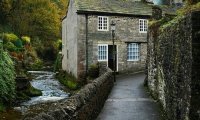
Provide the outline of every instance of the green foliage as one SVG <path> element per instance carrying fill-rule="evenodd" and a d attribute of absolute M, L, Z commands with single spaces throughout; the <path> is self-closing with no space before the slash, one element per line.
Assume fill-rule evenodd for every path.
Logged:
<path fill-rule="evenodd" d="M 67 86 L 68 88 L 72 90 L 76 90 L 78 87 L 78 86 L 77 82 L 73 81 L 63 81 L 63 84 Z"/>
<path fill-rule="evenodd" d="M 39 59 L 37 59 L 37 61 L 36 59 L 34 63 L 30 65 L 30 69 L 33 70 L 40 70 L 43 66 L 43 61 L 42 61 Z"/>
<path fill-rule="evenodd" d="M 51 61 L 55 61 L 57 57 L 58 52 L 59 50 L 58 51 L 58 46 L 56 45 L 56 41 L 42 41 L 44 42 L 39 41 L 37 44 L 36 42 L 37 46 L 36 51 L 39 57 L 44 60 Z"/>
<path fill-rule="evenodd" d="M 196 3 L 198 4 L 190 5 L 188 5 L 182 8 L 177 11 L 178 16 L 182 16 L 191 12 L 192 11 L 200 10 L 200 2 Z"/>
<path fill-rule="evenodd" d="M 56 77 L 60 82 L 61 83 L 69 89 L 72 90 L 76 90 L 80 88 L 80 86 L 75 77 L 76 76 L 71 75 L 73 74 L 68 73 L 65 71 L 60 71 L 59 74 L 56 75 Z"/>
<path fill-rule="evenodd" d="M 63 59 L 62 54 L 58 53 L 57 58 L 54 64 L 54 72 L 58 71 L 62 69 L 62 57 Z"/>
<path fill-rule="evenodd" d="M 1 55 L 0 66 L 0 101 L 7 102 L 12 101 L 15 97 L 15 77 L 14 64 L 12 60 L 8 54 L 7 52 L 3 52 L 1 51 L 0 57 Z"/>
<path fill-rule="evenodd" d="M 21 38 L 23 45 L 30 44 L 31 39 L 29 38 L 31 37 L 26 36 L 22 36 Z"/>
<path fill-rule="evenodd" d="M 4 33 L 6 34 L 2 34 L 3 39 L 4 43 L 10 42 L 14 43 L 20 38 L 16 37 L 18 36 L 12 33 Z"/>
<path fill-rule="evenodd" d="M 62 50 L 62 41 L 63 40 L 59 39 L 55 42 L 55 46 L 58 50 Z"/>
<path fill-rule="evenodd" d="M 14 43 L 17 48 L 22 48 L 23 47 L 22 42 L 20 39 L 17 39 Z"/>
<path fill-rule="evenodd" d="M 98 63 L 96 64 L 92 64 L 89 66 L 88 75 L 89 79 L 94 79 L 98 77 L 99 75 L 99 67 Z"/>
<path fill-rule="evenodd" d="M 6 49 L 11 52 L 17 51 L 17 47 L 11 42 L 6 42 L 8 43 L 4 44 L 4 49 Z"/>
<path fill-rule="evenodd" d="M 8 26 L 12 26 L 12 30 L 19 35 L 26 35 L 36 37 L 38 37 L 43 40 L 56 39 L 58 39 L 60 35 L 61 24 L 60 20 L 66 15 L 67 8 L 69 0 L 1 0 L 0 3 L 0 24 L 7 24 Z"/>

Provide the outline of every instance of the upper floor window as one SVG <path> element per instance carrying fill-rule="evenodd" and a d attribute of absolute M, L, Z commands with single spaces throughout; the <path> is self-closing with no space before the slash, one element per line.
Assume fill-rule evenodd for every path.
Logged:
<path fill-rule="evenodd" d="M 103 16 L 99 16 L 98 19 L 98 30 L 101 31 L 108 31 L 108 26 L 109 24 L 108 17 Z"/>
<path fill-rule="evenodd" d="M 142 33 L 147 33 L 148 25 L 148 20 L 144 19 L 139 19 L 139 32 Z"/>
<path fill-rule="evenodd" d="M 140 58 L 139 45 L 138 43 L 128 43 L 127 53 L 127 57 L 128 61 L 139 61 Z"/>

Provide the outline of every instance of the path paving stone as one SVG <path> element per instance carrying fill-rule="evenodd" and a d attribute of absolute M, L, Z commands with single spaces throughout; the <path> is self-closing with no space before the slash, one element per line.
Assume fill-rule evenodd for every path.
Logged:
<path fill-rule="evenodd" d="M 159 109 L 157 103 L 151 98 L 149 96 L 146 92 L 144 86 L 143 88 L 143 84 L 145 76 L 143 73 L 137 73 L 139 74 L 129 75 L 119 76 L 111 93 L 104 106 L 104 107 L 99 115 L 96 120 L 160 120 L 159 111 Z"/>

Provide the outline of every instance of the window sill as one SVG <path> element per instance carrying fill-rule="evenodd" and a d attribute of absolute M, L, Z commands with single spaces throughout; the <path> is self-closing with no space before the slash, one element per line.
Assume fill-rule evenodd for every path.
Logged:
<path fill-rule="evenodd" d="M 98 28 L 98 31 L 103 32 L 108 32 L 110 30 L 99 30 Z"/>
<path fill-rule="evenodd" d="M 139 60 L 126 60 L 129 62 L 137 62 L 141 60 Z"/>
<path fill-rule="evenodd" d="M 98 62 L 107 62 L 107 60 L 98 60 Z"/>
<path fill-rule="evenodd" d="M 141 33 L 148 33 L 146 32 L 138 32 Z"/>

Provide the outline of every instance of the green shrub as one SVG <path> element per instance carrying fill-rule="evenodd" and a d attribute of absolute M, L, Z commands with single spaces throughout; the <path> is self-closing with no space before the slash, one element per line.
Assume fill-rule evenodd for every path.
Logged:
<path fill-rule="evenodd" d="M 99 66 L 97 62 L 96 64 L 92 64 L 89 66 L 88 75 L 89 79 L 94 79 L 98 77 L 99 75 Z"/>
<path fill-rule="evenodd" d="M 43 66 L 43 61 L 39 60 L 41 59 L 36 59 L 34 63 L 32 65 L 31 63 L 30 69 L 33 70 L 40 70 Z"/>
<path fill-rule="evenodd" d="M 22 42 L 20 39 L 17 39 L 14 43 L 14 45 L 18 48 L 22 48 L 23 47 Z"/>
<path fill-rule="evenodd" d="M 15 75 L 14 64 L 12 60 L 8 54 L 7 52 L 2 52 L 1 50 L 0 55 L 1 56 L 0 59 L 1 59 L 0 62 L 0 101 L 4 102 L 8 102 L 12 101 L 15 97 Z"/>
<path fill-rule="evenodd" d="M 21 38 L 23 45 L 30 44 L 31 39 L 29 38 L 31 37 L 26 36 L 22 36 Z"/>
<path fill-rule="evenodd" d="M 8 43 L 4 44 L 4 48 L 11 52 L 17 51 L 17 47 L 11 42 L 6 42 Z"/>
<path fill-rule="evenodd" d="M 58 50 L 62 50 L 62 40 L 60 39 L 58 39 L 55 44 L 56 44 L 56 46 Z"/>
<path fill-rule="evenodd" d="M 62 69 L 62 57 L 63 59 L 62 54 L 58 54 L 57 57 L 57 58 L 54 64 L 54 72 L 58 71 Z"/>
<path fill-rule="evenodd" d="M 78 82 L 77 81 L 76 77 L 71 74 L 66 72 L 67 71 L 60 71 L 59 74 L 56 75 L 56 77 L 59 81 L 59 82 L 71 90 L 76 90 L 80 88 L 80 86 Z"/>
<path fill-rule="evenodd" d="M 11 33 L 6 33 L 4 34 L 3 35 L 3 39 L 4 43 L 10 42 L 14 43 L 19 39 L 15 34 Z"/>
<path fill-rule="evenodd" d="M 55 61 L 56 59 L 56 57 L 59 51 L 58 50 L 55 44 L 53 43 L 55 42 L 49 41 L 48 42 L 44 42 L 37 46 L 35 46 L 35 48 L 37 52 L 38 56 L 44 60 L 51 61 Z"/>
<path fill-rule="evenodd" d="M 73 81 L 67 81 L 66 85 L 67 85 L 69 89 L 74 90 L 75 90 L 79 87 L 78 86 L 77 82 Z"/>

